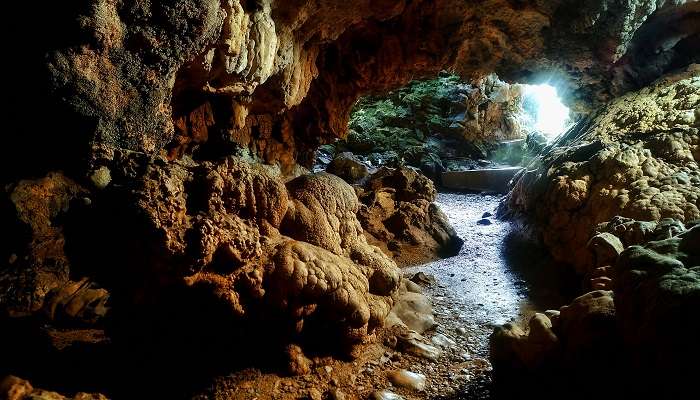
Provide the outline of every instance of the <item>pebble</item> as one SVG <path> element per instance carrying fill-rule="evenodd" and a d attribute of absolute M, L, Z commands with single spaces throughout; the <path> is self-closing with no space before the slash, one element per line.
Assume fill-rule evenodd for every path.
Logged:
<path fill-rule="evenodd" d="M 370 399 L 373 400 L 404 400 L 404 398 L 403 397 L 388 390 L 384 389 L 385 390 L 379 390 L 375 391 L 370 395 Z"/>
<path fill-rule="evenodd" d="M 323 397 L 321 393 L 318 389 L 314 388 L 310 388 L 312 389 L 309 389 L 308 394 L 307 396 L 309 400 L 322 400 Z"/>
<path fill-rule="evenodd" d="M 332 388 L 328 393 L 331 400 L 345 400 L 346 398 L 345 394 L 340 390 L 336 388 Z"/>
<path fill-rule="evenodd" d="M 435 347 L 421 342 L 416 338 L 401 338 L 401 348 L 406 352 L 413 355 L 433 361 L 437 361 L 441 354 L 441 350 Z"/>
<path fill-rule="evenodd" d="M 477 221 L 478 226 L 479 225 L 491 225 L 492 223 L 489 219 L 483 218 Z"/>
<path fill-rule="evenodd" d="M 456 342 L 450 338 L 443 334 L 439 333 L 437 333 L 431 338 L 431 342 L 435 345 L 439 347 L 446 348 L 448 348 L 456 345 Z"/>
<path fill-rule="evenodd" d="M 482 218 L 487 218 L 493 216 L 493 214 L 489 212 L 485 212 L 482 214 Z"/>
<path fill-rule="evenodd" d="M 405 370 L 404 368 L 399 370 L 393 371 L 388 373 L 388 378 L 391 383 L 397 386 L 414 390 L 421 391 L 425 390 L 426 380 L 426 376 L 422 374 L 417 373 Z"/>

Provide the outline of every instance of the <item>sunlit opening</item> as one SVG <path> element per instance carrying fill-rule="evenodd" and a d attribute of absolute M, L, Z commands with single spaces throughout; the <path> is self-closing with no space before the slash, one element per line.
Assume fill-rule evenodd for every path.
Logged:
<path fill-rule="evenodd" d="M 534 127 L 546 136 L 551 140 L 564 132 L 569 120 L 569 109 L 564 105 L 559 97 L 555 88 L 548 84 L 541 84 L 539 85 L 525 85 L 525 90 L 524 92 L 526 105 L 530 104 L 534 119 Z"/>

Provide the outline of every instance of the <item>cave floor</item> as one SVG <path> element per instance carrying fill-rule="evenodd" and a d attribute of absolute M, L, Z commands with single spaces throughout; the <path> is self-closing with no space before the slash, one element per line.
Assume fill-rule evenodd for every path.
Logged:
<path fill-rule="evenodd" d="M 354 361 L 341 361 L 330 358 L 314 359 L 313 373 L 299 377 L 284 377 L 251 369 L 220 377 L 198 398 L 273 399 L 325 398 L 367 399 L 375 390 L 387 389 L 408 399 L 450 399 L 499 397 L 500 387 L 492 381 L 488 353 L 488 337 L 495 325 L 529 319 L 535 311 L 558 307 L 566 302 L 559 292 L 561 278 L 555 272 L 547 273 L 545 268 L 555 268 L 547 257 L 545 251 L 523 238 L 511 223 L 488 215 L 489 224 L 477 224 L 486 213 L 495 214 L 501 196 L 471 193 L 439 193 L 437 202 L 465 243 L 457 256 L 403 269 L 406 277 L 422 272 L 436 279 L 424 287 L 424 292 L 432 301 L 437 327 L 422 336 L 444 350 L 436 362 L 396 351 L 384 344 L 392 333 L 384 330 L 372 344 L 366 345 Z M 386 375 L 397 368 L 424 374 L 427 378 L 425 390 L 419 391 L 393 387 Z"/>

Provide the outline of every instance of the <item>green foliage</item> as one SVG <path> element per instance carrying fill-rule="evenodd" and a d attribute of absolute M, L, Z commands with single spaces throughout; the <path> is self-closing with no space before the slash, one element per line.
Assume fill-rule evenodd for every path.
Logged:
<path fill-rule="evenodd" d="M 468 85 L 461 82 L 458 76 L 445 73 L 434 79 L 415 81 L 400 89 L 396 90 L 381 98 L 369 96 L 361 99 L 354 107 L 349 124 L 350 134 L 346 141 L 337 145 L 344 150 L 350 150 L 357 154 L 379 153 L 391 150 L 403 158 L 403 153 L 411 147 L 424 146 L 428 136 L 454 133 L 458 132 L 459 127 L 453 124 L 453 117 L 464 111 L 464 93 L 470 89 Z"/>

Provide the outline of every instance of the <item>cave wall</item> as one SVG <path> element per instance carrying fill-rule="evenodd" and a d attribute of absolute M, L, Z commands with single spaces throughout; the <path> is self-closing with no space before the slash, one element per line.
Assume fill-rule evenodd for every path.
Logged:
<path fill-rule="evenodd" d="M 534 1 L 512 0 L 466 1 L 447 0 L 425 1 L 390 0 L 374 1 L 171 0 L 156 2 L 145 0 L 93 0 L 64 7 L 49 5 L 32 11 L 38 21 L 31 29 L 14 20 L 7 23 L 20 34 L 39 29 L 38 38 L 24 44 L 10 43 L 10 50 L 29 65 L 12 65 L 12 92 L 19 96 L 8 114 L 18 122 L 19 132 L 10 136 L 5 155 L 21 155 L 19 163 L 3 161 L 16 168 L 3 171 L 3 181 L 60 168 L 85 177 L 87 170 L 112 163 L 117 149 L 169 156 L 170 160 L 191 152 L 203 159 L 212 159 L 244 149 L 263 162 L 281 164 L 287 169 L 297 162 L 309 166 L 317 145 L 345 135 L 350 108 L 359 95 L 385 91 L 448 68 L 470 79 L 496 71 L 506 78 L 536 81 L 548 76 L 559 84 L 572 105 L 584 110 L 652 80 L 671 68 L 683 65 L 698 57 L 691 44 L 698 34 L 698 2 L 672 1 Z M 43 119 L 30 118 L 37 108 L 47 115 Z"/>
<path fill-rule="evenodd" d="M 576 266 L 579 272 L 584 273 L 593 261 L 586 245 L 597 225 L 618 216 L 647 221 L 657 221 L 667 218 L 688 222 L 700 219 L 700 136 L 700 64 L 693 64 L 683 71 L 665 76 L 644 89 L 621 96 L 574 126 L 554 143 L 518 177 L 502 208 L 503 212 L 525 222 L 534 229 L 557 260 Z"/>

